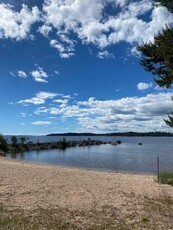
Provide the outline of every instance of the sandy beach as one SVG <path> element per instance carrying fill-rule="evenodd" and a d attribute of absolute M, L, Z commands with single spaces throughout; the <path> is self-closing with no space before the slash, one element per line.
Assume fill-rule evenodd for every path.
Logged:
<path fill-rule="evenodd" d="M 58 216 L 60 215 L 63 220 L 67 221 L 77 229 L 92 229 L 92 225 L 102 226 L 102 220 L 111 221 L 111 225 L 103 229 L 172 229 L 173 225 L 173 187 L 157 183 L 156 177 L 149 175 L 139 175 L 116 173 L 89 171 L 80 169 L 66 168 L 47 165 L 35 164 L 17 161 L 0 157 L 0 203 L 9 210 L 23 210 L 27 213 L 34 213 L 37 209 L 55 210 Z"/>

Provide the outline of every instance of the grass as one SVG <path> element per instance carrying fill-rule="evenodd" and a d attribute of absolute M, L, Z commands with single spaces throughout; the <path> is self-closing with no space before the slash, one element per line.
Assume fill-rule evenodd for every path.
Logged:
<path fill-rule="evenodd" d="M 63 209 L 64 210 L 58 209 L 42 209 L 42 208 L 29 212 L 30 211 L 25 212 L 22 210 L 10 210 L 6 208 L 2 205 L 0 205 L 0 229 L 3 230 L 11 229 L 16 230 L 75 230 L 111 230 L 118 229 L 116 230 L 126 229 L 124 221 L 118 218 L 116 214 L 116 210 L 111 214 L 104 211 L 100 211 L 96 212 L 91 211 L 90 213 L 81 211 L 71 211 Z"/>
<path fill-rule="evenodd" d="M 25 212 L 21 210 L 16 210 L 12 211 L 5 209 L 1 204 L 0 209 L 0 229 L 3 230 L 9 229 L 18 230 L 37 230 L 44 229 L 59 230 L 63 230 L 68 229 L 68 223 L 64 222 L 60 219 L 56 217 L 53 213 L 46 210 L 41 209 L 34 211 L 30 213 L 25 213 Z"/>
<path fill-rule="evenodd" d="M 173 187 L 173 172 L 163 172 L 161 173 L 159 178 L 161 183 L 166 184 L 172 185 Z"/>

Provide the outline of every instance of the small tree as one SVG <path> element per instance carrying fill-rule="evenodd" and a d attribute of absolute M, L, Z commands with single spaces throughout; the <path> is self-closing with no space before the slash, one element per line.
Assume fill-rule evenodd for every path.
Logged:
<path fill-rule="evenodd" d="M 16 146 L 18 141 L 16 136 L 11 136 L 11 141 L 13 146 Z"/>
<path fill-rule="evenodd" d="M 8 145 L 7 141 L 1 133 L 0 135 L 0 150 L 5 151 L 9 150 L 8 149 Z"/>
<path fill-rule="evenodd" d="M 26 137 L 22 136 L 24 137 L 21 137 L 19 138 L 21 142 L 22 146 L 26 140 Z"/>

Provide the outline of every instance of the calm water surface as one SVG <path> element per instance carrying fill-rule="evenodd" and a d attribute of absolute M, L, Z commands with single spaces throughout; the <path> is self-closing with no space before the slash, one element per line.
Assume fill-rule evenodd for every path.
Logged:
<path fill-rule="evenodd" d="M 21 160 L 42 163 L 64 166 L 84 168 L 97 170 L 116 171 L 120 172 L 122 171 L 131 172 L 156 174 L 157 170 L 156 165 L 157 156 L 161 157 L 160 158 L 160 165 L 162 171 L 167 170 L 173 170 L 173 137 L 89 137 L 92 139 L 111 141 L 121 140 L 123 144 L 115 146 L 109 144 L 97 146 L 81 147 L 68 148 L 64 151 L 60 150 L 49 150 L 33 151 L 15 154 L 7 154 L 6 157 Z M 54 141 L 63 137 L 47 137 L 33 137 L 32 141 Z M 67 140 L 88 139 L 88 137 L 66 137 Z M 138 144 L 140 141 L 142 144 L 140 147 Z"/>

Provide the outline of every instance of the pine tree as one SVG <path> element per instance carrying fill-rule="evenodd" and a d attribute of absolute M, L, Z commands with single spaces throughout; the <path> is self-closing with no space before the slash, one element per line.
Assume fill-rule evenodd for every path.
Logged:
<path fill-rule="evenodd" d="M 173 29 L 171 28 L 166 27 L 163 31 L 154 36 L 154 43 L 146 43 L 141 45 L 137 47 L 138 49 L 142 54 L 141 60 L 140 63 L 144 68 L 146 70 L 150 72 L 154 75 L 158 75 L 158 79 L 155 79 L 156 83 L 161 87 L 165 87 L 170 88 L 173 83 Z"/>
<path fill-rule="evenodd" d="M 137 47 L 140 52 L 141 52 L 142 56 L 140 62 L 140 63 L 144 68 L 146 70 L 157 76 L 157 80 L 156 78 L 155 81 L 160 87 L 164 87 L 169 88 L 172 86 L 173 82 L 173 28 L 167 26 L 167 27 L 157 34 L 154 38 L 154 42 L 152 43 L 145 43 Z M 173 12 L 173 0 L 155 0 L 155 5 L 157 6 L 161 5 L 166 7 L 172 14 Z M 173 128 L 173 112 L 171 112 L 170 116 L 169 114 L 167 120 L 164 119 L 167 125 L 168 125 Z"/>

